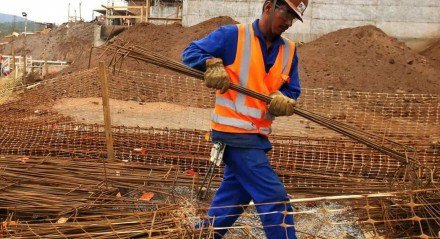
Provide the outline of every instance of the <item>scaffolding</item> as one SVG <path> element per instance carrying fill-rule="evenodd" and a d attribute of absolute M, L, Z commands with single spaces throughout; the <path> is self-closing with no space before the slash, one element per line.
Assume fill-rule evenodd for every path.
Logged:
<path fill-rule="evenodd" d="M 182 17 L 182 2 L 180 1 L 152 1 L 146 0 L 148 1 L 130 1 L 127 6 L 106 5 L 102 5 L 102 9 L 95 9 L 94 11 L 99 13 L 104 16 L 106 25 L 123 25 L 130 26 L 134 24 L 140 23 L 157 22 L 176 22 L 181 23 Z M 153 8 L 161 8 L 165 7 L 168 9 L 174 9 L 172 13 L 158 14 L 154 14 Z"/>

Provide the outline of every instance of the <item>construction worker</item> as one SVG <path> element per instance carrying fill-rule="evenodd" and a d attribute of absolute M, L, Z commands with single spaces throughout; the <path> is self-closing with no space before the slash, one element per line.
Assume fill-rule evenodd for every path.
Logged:
<path fill-rule="evenodd" d="M 205 83 L 208 87 L 216 89 L 216 100 L 211 124 L 212 130 L 211 135 L 212 141 L 226 144 L 223 159 L 225 164 L 223 180 L 211 204 L 208 215 L 215 231 L 215 238 L 222 238 L 232 225 L 244 210 L 243 205 L 248 205 L 252 199 L 255 204 L 268 239 L 296 238 L 293 223 L 292 206 L 288 202 L 288 194 L 276 173 L 271 167 L 266 154 L 272 147 L 268 137 L 272 121 L 277 116 L 289 116 L 294 113 L 295 101 L 301 92 L 298 70 L 298 57 L 294 42 L 280 36 L 298 20 L 302 21 L 302 16 L 308 4 L 308 0 L 268 0 L 264 2 L 262 16 L 251 24 L 230 25 L 221 27 L 202 39 L 192 42 L 182 53 L 183 63 L 193 68 L 205 71 Z M 272 97 L 269 104 L 229 89 L 230 82 Z"/>

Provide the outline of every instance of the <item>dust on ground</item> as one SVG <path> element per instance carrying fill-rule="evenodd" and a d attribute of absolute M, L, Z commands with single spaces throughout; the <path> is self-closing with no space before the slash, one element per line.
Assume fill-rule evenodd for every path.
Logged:
<path fill-rule="evenodd" d="M 113 126 L 144 127 L 152 127 L 176 129 L 187 128 L 192 128 L 196 127 L 201 130 L 209 130 L 209 120 L 204 123 L 195 125 L 193 121 L 189 121 L 187 117 L 181 117 L 182 114 L 203 115 L 210 115 L 211 109 L 205 109 L 181 106 L 176 104 L 162 102 L 140 103 L 133 101 L 126 101 L 110 99 L 109 103 L 110 107 L 112 124 Z M 102 100 L 99 98 L 64 98 L 56 102 L 53 109 L 66 116 L 70 116 L 77 122 L 89 124 L 103 124 L 103 111 Z"/>
<path fill-rule="evenodd" d="M 110 106 L 112 126 L 141 127 L 149 127 L 175 129 L 185 129 L 210 130 L 210 120 L 212 109 L 189 107 L 171 103 L 161 102 L 145 102 L 127 101 L 110 99 Z M 63 98 L 55 102 L 52 109 L 66 117 L 71 117 L 76 123 L 95 124 L 103 124 L 103 107 L 101 98 Z M 280 117 L 275 120 L 273 126 L 273 134 L 286 135 L 318 135 L 321 137 L 330 137 L 337 138 L 342 137 L 337 133 L 332 131 L 304 120 L 299 116 L 295 115 L 291 117 Z"/>

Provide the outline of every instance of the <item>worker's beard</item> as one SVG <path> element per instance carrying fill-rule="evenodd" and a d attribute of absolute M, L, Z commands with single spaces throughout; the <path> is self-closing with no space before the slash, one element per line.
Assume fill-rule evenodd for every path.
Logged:
<path fill-rule="evenodd" d="M 273 26 L 271 28 L 271 32 L 272 36 L 277 37 L 278 37 L 286 30 L 288 29 L 285 29 L 280 26 L 277 27 Z"/>

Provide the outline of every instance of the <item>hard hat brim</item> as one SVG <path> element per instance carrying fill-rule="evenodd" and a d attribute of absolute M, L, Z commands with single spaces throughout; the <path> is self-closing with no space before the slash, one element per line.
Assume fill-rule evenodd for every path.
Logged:
<path fill-rule="evenodd" d="M 297 18 L 302 22 L 303 22 L 303 20 L 302 15 L 300 11 L 294 4 L 289 1 L 285 1 L 294 12 Z"/>

